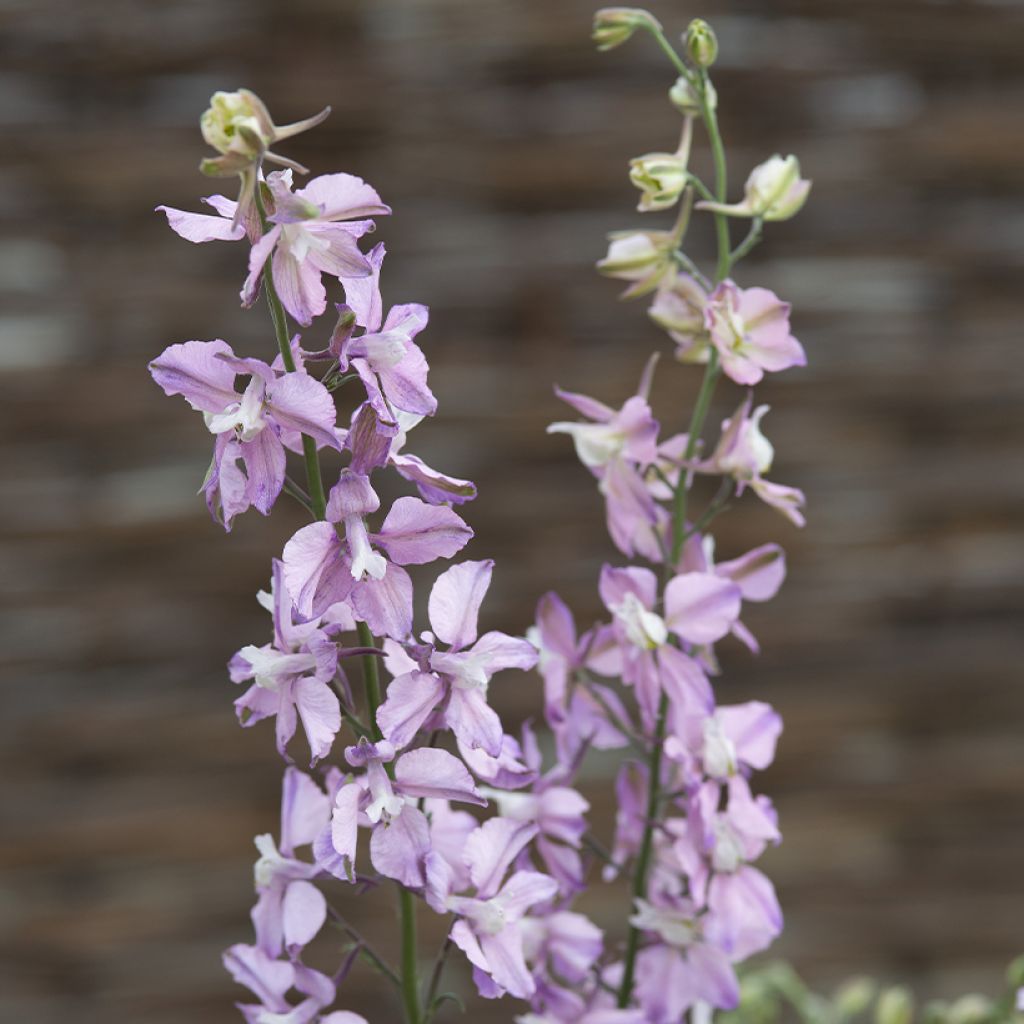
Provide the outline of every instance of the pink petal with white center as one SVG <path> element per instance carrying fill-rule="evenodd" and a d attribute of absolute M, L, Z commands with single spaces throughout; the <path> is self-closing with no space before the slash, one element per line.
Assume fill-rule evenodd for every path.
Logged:
<path fill-rule="evenodd" d="M 248 263 L 248 274 L 244 282 L 240 295 L 243 307 L 249 308 L 254 304 L 259 294 L 261 278 L 266 263 L 280 238 L 282 231 L 281 226 L 275 226 L 254 243 L 250 251 Z"/>
<path fill-rule="evenodd" d="M 666 587 L 664 596 L 666 624 L 686 642 L 697 644 L 707 644 L 720 639 L 728 633 L 739 614 L 742 593 L 736 584 L 711 574 L 699 573 L 686 573 L 674 577 Z"/>
<path fill-rule="evenodd" d="M 403 640 L 411 634 L 413 615 L 413 587 L 408 573 L 398 565 L 388 563 L 384 577 L 380 579 L 368 578 L 356 584 L 351 596 L 352 605 L 358 617 L 365 621 L 375 636 L 386 636 L 396 640 Z"/>
<path fill-rule="evenodd" d="M 395 786 L 405 795 L 463 801 L 486 807 L 487 801 L 477 791 L 471 775 L 462 762 L 447 751 L 441 749 L 424 747 L 406 753 L 399 758 L 395 766 Z"/>
<path fill-rule="evenodd" d="M 783 549 L 777 544 L 772 543 L 760 546 L 733 560 L 719 563 L 715 567 L 715 573 L 731 580 L 739 586 L 744 600 L 757 601 L 768 601 L 776 595 L 785 577 L 786 565 Z"/>
<path fill-rule="evenodd" d="M 321 446 L 328 446 L 340 451 L 341 447 L 335 432 L 336 409 L 330 393 L 321 382 L 303 372 L 293 372 L 282 375 L 269 387 L 267 396 L 270 416 L 284 429 L 298 431 L 311 437 Z"/>
<path fill-rule="evenodd" d="M 299 880 L 291 882 L 286 888 L 282 905 L 283 931 L 284 942 L 290 954 L 296 952 L 309 943 L 318 934 L 326 919 L 327 910 L 325 897 L 311 882 Z"/>
<path fill-rule="evenodd" d="M 165 213 L 169 226 L 182 238 L 195 243 L 202 243 L 214 240 L 238 240 L 245 236 L 244 228 L 240 225 L 233 225 L 231 221 L 219 216 L 192 213 L 164 206 L 159 206 L 155 209 Z"/>
<path fill-rule="evenodd" d="M 413 806 L 406 805 L 398 816 L 387 823 L 382 822 L 374 827 L 370 845 L 371 862 L 376 870 L 386 877 L 394 879 L 408 888 L 421 888 L 425 885 L 424 860 L 430 849 L 429 826 L 425 815 Z"/>
<path fill-rule="evenodd" d="M 751 358 L 766 370 L 773 372 L 797 365 L 806 365 L 806 356 L 801 345 L 790 333 L 789 321 L 790 305 L 779 300 L 777 296 L 769 290 L 757 287 L 743 290 L 740 294 L 739 310 L 746 332 L 744 347 Z"/>
<path fill-rule="evenodd" d="M 473 643 L 477 637 L 479 607 L 490 584 L 493 567 L 493 560 L 463 562 L 451 567 L 438 577 L 431 591 L 428 603 L 428 615 L 432 630 L 439 639 L 454 649 L 460 649 Z"/>
<path fill-rule="evenodd" d="M 488 963 L 489 973 L 495 982 L 515 998 L 528 999 L 535 992 L 535 984 L 525 962 L 522 945 L 522 936 L 518 925 L 511 924 L 495 935 L 485 934 L 480 936 L 480 944 Z"/>
<path fill-rule="evenodd" d="M 375 538 L 377 545 L 386 551 L 391 560 L 401 565 L 424 564 L 440 558 L 450 558 L 472 538 L 473 531 L 458 514 L 448 507 L 431 505 L 415 497 L 402 496 L 394 502 Z"/>
<path fill-rule="evenodd" d="M 606 564 L 602 568 L 599 580 L 599 592 L 603 602 L 610 611 L 622 604 L 629 594 L 636 596 L 647 611 L 653 609 L 657 598 L 657 579 L 652 571 L 645 568 L 631 566 L 623 568 L 616 568 Z"/>
<path fill-rule="evenodd" d="M 495 817 L 488 820 L 469 836 L 465 846 L 464 859 L 470 871 L 470 877 L 478 892 L 478 898 L 487 899 L 496 894 L 506 871 L 512 862 L 539 831 L 536 825 L 507 818 Z"/>
<path fill-rule="evenodd" d="M 343 172 L 314 177 L 307 185 L 296 191 L 297 195 L 317 205 L 322 211 L 319 220 L 339 220 L 389 214 L 392 209 L 383 203 L 377 191 L 359 177 Z"/>
<path fill-rule="evenodd" d="M 768 703 L 753 701 L 740 705 L 719 707 L 717 714 L 724 733 L 733 744 L 740 760 L 758 770 L 763 770 L 769 766 L 774 758 L 777 740 L 782 731 L 782 719 Z"/>
<path fill-rule="evenodd" d="M 325 683 L 309 677 L 297 680 L 293 686 L 293 694 L 297 707 L 310 747 L 312 756 L 311 767 L 328 755 L 341 725 L 340 705 L 336 693 Z"/>
<path fill-rule="evenodd" d="M 419 671 L 415 669 L 394 679 L 387 688 L 386 700 L 378 708 L 376 718 L 378 726 L 386 739 L 399 749 L 409 745 L 444 693 L 444 684 L 435 675 Z"/>
<path fill-rule="evenodd" d="M 233 355 L 230 346 L 221 339 L 210 341 L 190 341 L 170 346 L 148 366 L 155 381 L 168 396 L 182 395 L 193 409 L 218 415 L 228 406 L 239 401 L 240 397 L 234 387 L 235 371 L 217 356 L 222 354 Z"/>
<path fill-rule="evenodd" d="M 280 851 L 284 856 L 291 857 L 296 847 L 312 843 L 328 821 L 331 811 L 330 800 L 311 777 L 293 767 L 287 767 L 284 773 L 281 814 Z"/>

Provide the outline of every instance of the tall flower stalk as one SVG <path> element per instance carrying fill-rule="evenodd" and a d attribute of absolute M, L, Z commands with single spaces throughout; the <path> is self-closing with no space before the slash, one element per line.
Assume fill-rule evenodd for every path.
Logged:
<path fill-rule="evenodd" d="M 800 526 L 804 499 L 798 490 L 766 481 L 773 450 L 759 429 L 766 407 L 753 408 L 752 386 L 765 374 L 804 364 L 804 351 L 789 331 L 789 307 L 764 287 L 741 287 L 733 279 L 735 267 L 760 239 L 764 224 L 796 213 L 809 191 L 794 158 L 773 158 L 750 174 L 743 203 L 728 204 L 726 159 L 710 72 L 718 45 L 710 26 L 692 21 L 679 53 L 654 17 L 643 10 L 615 8 L 597 12 L 594 38 L 603 50 L 622 44 L 637 31 L 649 34 L 669 58 L 677 77 L 668 95 L 683 119 L 677 151 L 653 152 L 630 161 L 630 180 L 641 190 L 640 213 L 677 212 L 671 228 L 616 232 L 598 269 L 629 284 L 623 298 L 650 297 L 649 315 L 667 332 L 679 363 L 703 365 L 703 379 L 683 432 L 665 437 L 648 401 L 658 353 L 648 360 L 637 389 L 618 409 L 586 395 L 557 391 L 583 419 L 552 424 L 550 432 L 568 434 L 603 495 L 610 537 L 629 564 L 604 566 L 598 588 L 609 617 L 578 638 L 572 615 L 556 593 L 541 600 L 534 636 L 545 684 L 545 714 L 555 739 L 563 782 L 571 782 L 590 749 L 629 749 L 616 780 L 618 815 L 612 843 L 589 840 L 603 861 L 605 879 L 627 877 L 630 903 L 625 936 L 592 936 L 582 974 L 564 977 L 547 963 L 539 967 L 537 994 L 522 1024 L 676 1024 L 691 1007 L 736 1008 L 740 994 L 735 966 L 779 934 L 783 918 L 770 880 L 753 865 L 766 846 L 781 839 L 771 801 L 752 790 L 752 774 L 771 763 L 782 722 L 768 704 L 720 705 L 710 679 L 720 672 L 716 645 L 734 637 L 756 653 L 758 644 L 741 620 L 743 602 L 774 597 L 785 574 L 784 554 L 774 542 L 717 563 L 711 525 L 732 500 L 748 488 Z M 716 251 L 713 269 L 705 274 L 683 248 L 694 212 L 708 211 L 714 219 Z M 703 440 L 713 398 L 723 376 L 742 389 L 714 447 Z M 689 167 L 695 128 L 705 130 L 715 178 L 709 186 Z M 699 507 L 695 483 L 702 475 L 718 478 L 718 490 Z M 746 238 L 733 249 L 730 228 L 741 217 L 750 224 Z M 568 898 L 535 924 L 541 932 L 568 908 Z M 586 931 L 587 919 L 577 914 L 576 929 Z"/>

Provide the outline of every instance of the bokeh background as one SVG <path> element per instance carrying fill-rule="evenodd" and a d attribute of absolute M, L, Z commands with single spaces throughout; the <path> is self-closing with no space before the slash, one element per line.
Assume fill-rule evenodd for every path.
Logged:
<path fill-rule="evenodd" d="M 523 630 L 540 593 L 555 586 L 587 623 L 599 614 L 595 584 L 601 562 L 613 557 L 592 480 L 545 424 L 562 416 L 552 381 L 620 403 L 663 335 L 592 270 L 608 230 L 643 224 L 624 170 L 630 156 L 675 145 L 677 117 L 663 98 L 673 74 L 647 40 L 601 56 L 588 41 L 592 4 L 583 0 L 5 0 L 0 6 L 0 212 L 0 350 L 3 712 L 0 718 L 0 1019 L 22 1024 L 235 1021 L 237 990 L 218 964 L 222 948 L 248 938 L 253 834 L 276 829 L 279 769 L 269 729 L 239 730 L 223 663 L 241 644 L 263 641 L 268 625 L 252 597 L 300 515 L 283 501 L 271 522 L 250 513 L 225 538 L 195 496 L 209 457 L 209 437 L 182 401 L 163 398 L 144 365 L 169 342 L 222 336 L 252 354 L 272 351 L 265 313 L 238 309 L 243 250 L 223 243 L 196 248 L 170 234 L 154 205 L 192 207 L 213 188 L 194 169 L 204 149 L 195 124 L 212 90 L 246 85 L 261 94 L 282 123 L 333 105 L 328 124 L 286 148 L 319 172 L 342 169 L 367 177 L 396 210 L 377 235 L 389 244 L 385 298 L 429 303 L 433 322 L 424 338 L 441 413 L 416 433 L 413 451 L 480 486 L 468 556 L 499 560 L 483 624 Z M 817 985 L 862 971 L 910 981 L 932 996 L 999 987 L 1003 965 L 1024 947 L 1024 590 L 1021 324 L 1024 319 L 1024 5 L 1013 0 L 707 0 L 652 6 L 674 34 L 695 14 L 711 19 L 722 44 L 715 75 L 735 197 L 749 168 L 774 152 L 798 153 L 815 190 L 800 217 L 774 228 L 739 276 L 788 298 L 811 364 L 760 387 L 777 456 L 774 478 L 807 491 L 810 523 L 801 533 L 750 498 L 722 519 L 719 550 L 733 554 L 771 538 L 787 547 L 792 574 L 778 599 L 749 613 L 765 653 L 727 652 L 722 699 L 767 698 L 786 716 L 777 766 L 762 780 L 780 808 L 786 842 L 766 858 L 789 918 L 777 950 Z M 665 426 L 679 427 L 693 397 L 696 373 L 663 360 L 655 395 Z M 399 1019 L 372 974 L 356 973 L 348 1005 L 383 1024 Z M 531 678 L 491 688 L 511 722 L 537 710 L 540 685 Z M 612 802 L 607 764 L 586 779 L 598 831 L 607 834 Z M 624 905 L 609 893 L 585 904 L 605 926 L 621 928 Z M 353 911 L 377 937 L 389 931 L 392 908 L 371 902 Z M 474 1007 L 474 1021 L 511 1021 L 511 1005 Z M 709 255 L 710 232 L 696 228 L 693 254 Z M 727 414 L 736 397 L 724 388 L 714 414 Z"/>

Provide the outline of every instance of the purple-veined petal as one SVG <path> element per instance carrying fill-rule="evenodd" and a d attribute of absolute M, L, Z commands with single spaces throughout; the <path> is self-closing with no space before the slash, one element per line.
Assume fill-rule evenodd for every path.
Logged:
<path fill-rule="evenodd" d="M 248 501 L 263 515 L 269 515 L 273 505 L 283 488 L 286 470 L 286 455 L 280 440 L 272 429 L 264 428 L 251 441 L 239 441 L 239 452 L 246 469 L 247 484 L 246 493 Z"/>
<path fill-rule="evenodd" d="M 385 243 L 378 243 L 366 256 L 372 272 L 366 276 L 359 278 L 348 278 L 343 281 L 346 303 L 356 317 L 356 323 L 368 332 L 376 332 L 382 327 L 383 307 L 379 286 L 380 268 L 386 253 Z"/>
<path fill-rule="evenodd" d="M 786 567 L 784 552 L 778 544 L 771 543 L 760 546 L 733 560 L 719 563 L 715 567 L 715 573 L 731 580 L 739 586 L 744 600 L 757 601 L 767 601 L 774 597 L 778 591 L 785 577 Z"/>
<path fill-rule="evenodd" d="M 311 777 L 293 767 L 287 767 L 284 772 L 281 813 L 280 850 L 284 856 L 291 857 L 296 847 L 312 843 L 329 819 L 331 810 L 329 798 Z"/>
<path fill-rule="evenodd" d="M 479 899 L 487 899 L 497 894 L 505 873 L 511 863 L 539 831 L 535 824 L 499 817 L 488 820 L 470 835 L 465 846 L 465 861 L 470 871 L 471 880 L 476 887 Z"/>
<path fill-rule="evenodd" d="M 432 630 L 439 639 L 456 650 L 468 646 L 476 640 L 479 609 L 490 583 L 494 562 L 490 560 L 462 562 L 451 567 L 438 577 L 431 591 L 428 603 L 428 615 Z"/>
<path fill-rule="evenodd" d="M 326 919 L 327 910 L 325 898 L 318 888 L 308 881 L 299 880 L 290 882 L 285 891 L 282 906 L 282 914 L 284 942 L 290 953 L 296 952 L 310 942 L 318 934 Z"/>
<path fill-rule="evenodd" d="M 430 797 L 467 802 L 486 807 L 487 801 L 477 791 L 471 775 L 463 763 L 447 751 L 441 749 L 423 747 L 404 754 L 399 758 L 395 766 L 395 786 L 404 794 L 417 797 Z"/>
<path fill-rule="evenodd" d="M 348 173 L 335 173 L 314 177 L 302 188 L 297 190 L 296 194 L 321 208 L 320 220 L 340 220 L 390 214 L 390 208 L 382 202 L 376 190 L 362 179 Z"/>
<path fill-rule="evenodd" d="M 455 734 L 460 744 L 470 748 L 480 748 L 493 758 L 500 754 L 503 741 L 502 724 L 497 714 L 487 703 L 485 693 L 481 689 L 453 686 L 445 713 L 445 721 Z"/>
<path fill-rule="evenodd" d="M 336 409 L 330 393 L 322 383 L 305 373 L 296 372 L 285 374 L 276 380 L 268 390 L 269 413 L 272 419 L 284 429 L 298 431 L 311 437 L 321 446 L 327 446 L 342 450 L 335 431 Z"/>
<path fill-rule="evenodd" d="M 458 918 L 453 925 L 450 934 L 451 939 L 466 956 L 470 963 L 475 967 L 483 971 L 487 971 L 489 966 L 475 934 L 466 920 Z"/>
<path fill-rule="evenodd" d="M 313 223 L 305 228 L 319 245 L 311 246 L 305 261 L 319 273 L 327 273 L 341 280 L 364 277 L 371 273 L 371 267 L 366 257 L 358 247 L 357 239 L 362 232 L 356 230 L 355 224 Z"/>
<path fill-rule="evenodd" d="M 488 963 L 490 973 L 495 982 L 515 998 L 527 999 L 535 992 L 535 984 L 525 962 L 522 945 L 522 934 L 517 924 L 508 924 L 498 934 L 485 934 L 480 936 L 480 944 Z"/>
<path fill-rule="evenodd" d="M 387 688 L 386 699 L 378 708 L 376 718 L 378 726 L 385 737 L 398 749 L 408 746 L 444 693 L 444 684 L 435 675 L 414 669 L 394 679 Z"/>
<path fill-rule="evenodd" d="M 154 379 L 167 395 L 182 395 L 194 410 L 215 414 L 220 413 L 229 405 L 239 401 L 241 396 L 234 390 L 235 371 L 217 356 L 221 354 L 233 355 L 230 346 L 221 339 L 210 341 L 190 341 L 170 346 L 148 365 Z"/>
<path fill-rule="evenodd" d="M 341 880 L 354 881 L 358 826 L 358 804 L 363 791 L 356 783 L 348 783 L 341 787 L 335 797 L 329 830 L 330 847 L 340 864 L 333 860 L 322 860 L 318 855 L 317 862 Z"/>
<path fill-rule="evenodd" d="M 724 733 L 733 744 L 740 760 L 757 770 L 763 770 L 769 766 L 774 758 L 776 743 L 782 729 L 782 719 L 768 703 L 753 701 L 744 704 L 720 707 L 717 712 Z"/>
<path fill-rule="evenodd" d="M 275 226 L 254 243 L 250 251 L 248 263 L 248 274 L 243 284 L 240 294 L 242 305 L 247 308 L 252 306 L 258 297 L 262 275 L 266 263 L 281 236 L 281 226 Z"/>
<path fill-rule="evenodd" d="M 293 686 L 293 695 L 312 753 L 311 767 L 328 755 L 341 724 L 340 706 L 337 696 L 327 683 L 308 677 L 296 680 Z"/>
<path fill-rule="evenodd" d="M 283 573 L 285 584 L 299 614 L 307 619 L 320 614 L 336 602 L 345 600 L 355 584 L 343 558 L 341 543 L 332 525 L 325 522 L 314 522 L 298 530 L 286 544 L 282 553 Z"/>
<path fill-rule="evenodd" d="M 701 644 L 711 643 L 725 636 L 739 615 L 741 596 L 739 587 L 730 581 L 705 573 L 684 573 L 673 578 L 665 588 L 665 623 L 684 640 L 690 643 Z"/>
<path fill-rule="evenodd" d="M 570 663 L 575 662 L 577 641 L 575 623 L 571 612 L 556 592 L 552 591 L 542 596 L 537 607 L 536 618 L 543 649 L 555 653 Z"/>
<path fill-rule="evenodd" d="M 473 532 L 457 513 L 445 506 L 430 505 L 415 497 L 405 496 L 398 498 L 391 507 L 379 531 L 374 538 L 377 545 L 385 550 L 392 561 L 401 565 L 424 564 L 439 558 L 449 558 L 462 548 L 473 537 Z"/>
<path fill-rule="evenodd" d="M 323 313 L 326 307 L 326 291 L 321 280 L 321 272 L 307 260 L 298 260 L 283 242 L 274 250 L 271 260 L 273 280 L 283 306 L 294 319 L 304 326 L 309 326 L 314 318 Z"/>
<path fill-rule="evenodd" d="M 475 499 L 477 493 L 476 486 L 470 481 L 450 476 L 433 469 L 416 456 L 409 454 L 391 454 L 390 463 L 402 477 L 415 484 L 422 498 L 432 504 L 452 503 L 459 504 Z"/>
<path fill-rule="evenodd" d="M 352 604 L 357 616 L 367 623 L 374 635 L 390 637 L 397 640 L 403 640 L 411 633 L 413 613 L 412 604 L 413 591 L 411 579 L 404 569 L 392 563 L 388 563 L 384 577 L 380 579 L 367 578 L 356 585 L 352 593 Z"/>
<path fill-rule="evenodd" d="M 412 805 L 406 805 L 398 816 L 387 823 L 383 821 L 374 827 L 370 845 L 371 862 L 376 870 L 386 877 L 394 879 L 409 888 L 420 888 L 425 884 L 424 859 L 430 849 L 429 826 L 425 815 Z"/>
<path fill-rule="evenodd" d="M 165 206 L 157 206 L 156 210 L 165 213 L 169 226 L 182 238 L 195 243 L 202 243 L 214 240 L 238 240 L 245 236 L 243 225 L 236 225 L 220 216 L 214 216 L 193 213 Z"/>
<path fill-rule="evenodd" d="M 414 344 L 410 344 L 403 359 L 394 366 L 379 367 L 378 372 L 383 390 L 394 407 L 411 414 L 427 416 L 436 413 L 437 401 L 427 382 L 429 367 L 421 350 Z"/>

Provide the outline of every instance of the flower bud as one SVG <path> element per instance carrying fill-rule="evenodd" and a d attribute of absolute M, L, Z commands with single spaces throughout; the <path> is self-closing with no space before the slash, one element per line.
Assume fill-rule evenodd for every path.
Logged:
<path fill-rule="evenodd" d="M 595 13 L 594 18 L 592 37 L 599 51 L 605 51 L 615 48 L 628 40 L 638 28 L 642 28 L 653 31 L 661 31 L 661 25 L 650 13 L 642 9 L 614 7 L 600 9 Z"/>
<path fill-rule="evenodd" d="M 784 158 L 776 154 L 751 172 L 745 185 L 745 196 L 743 201 L 737 204 L 727 204 L 705 201 L 699 202 L 695 208 L 742 217 L 758 217 L 766 221 L 779 221 L 791 218 L 802 208 L 810 191 L 811 181 L 800 178 L 800 169 L 798 159 L 793 154 Z"/>
<path fill-rule="evenodd" d="M 670 232 L 662 231 L 614 232 L 610 237 L 610 244 L 606 257 L 597 263 L 597 270 L 605 276 L 632 282 L 631 286 L 623 293 L 622 298 L 632 298 L 652 292 L 673 269 L 672 254 L 675 242 Z"/>
<path fill-rule="evenodd" d="M 713 65 L 717 57 L 718 51 L 717 38 L 708 23 L 699 18 L 691 21 L 685 36 L 685 44 L 687 52 L 690 58 L 697 67 L 705 69 Z"/>
<path fill-rule="evenodd" d="M 685 116 L 691 117 L 700 116 L 702 112 L 701 96 L 698 89 L 686 76 L 680 76 L 669 91 L 669 100 L 678 111 Z M 707 80 L 705 93 L 709 109 L 714 111 L 717 106 L 717 95 L 711 82 Z"/>
<path fill-rule="evenodd" d="M 885 990 L 880 996 L 875 1009 L 875 1024 L 911 1024 L 913 1017 L 913 998 L 909 991 L 903 987 L 896 986 Z"/>
<path fill-rule="evenodd" d="M 244 88 L 233 92 L 218 91 L 212 96 L 209 108 L 201 115 L 200 126 L 204 140 L 213 148 L 225 155 L 229 154 L 247 157 L 251 161 L 257 160 L 274 139 L 274 125 L 264 104 L 255 94 Z"/>
<path fill-rule="evenodd" d="M 677 154 L 661 153 L 650 153 L 634 159 L 630 163 L 630 181 L 643 192 L 637 209 L 642 212 L 649 212 L 663 210 L 671 207 L 677 202 L 687 182 L 687 163 L 684 157 Z"/>

